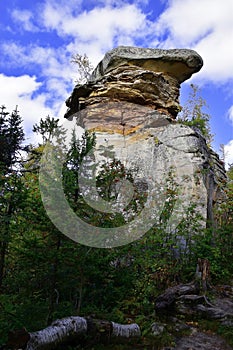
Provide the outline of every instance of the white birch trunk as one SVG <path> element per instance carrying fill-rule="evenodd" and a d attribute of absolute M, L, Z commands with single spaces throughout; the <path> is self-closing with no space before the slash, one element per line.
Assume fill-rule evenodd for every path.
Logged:
<path fill-rule="evenodd" d="M 98 328 L 100 328 L 102 337 L 104 334 L 110 338 L 116 339 L 117 337 L 120 340 L 122 338 L 130 339 L 136 337 L 140 337 L 141 333 L 140 328 L 137 324 L 124 325 L 112 322 L 106 321 L 88 319 L 88 320 L 82 317 L 76 317 L 73 316 L 61 319 L 55 321 L 48 327 L 42 330 L 36 332 L 30 333 L 25 332 L 30 338 L 25 345 L 25 350 L 45 350 L 56 349 L 57 346 L 63 344 L 70 341 L 74 341 L 78 344 L 81 335 L 85 334 L 94 335 L 98 333 Z"/>
<path fill-rule="evenodd" d="M 72 340 L 83 334 L 87 332 L 87 322 L 85 318 L 79 317 L 71 317 L 73 316 L 67 318 L 61 319 L 54 322 L 48 327 L 40 331 L 35 332 L 30 334 L 30 339 L 27 345 L 26 350 L 37 350 L 52 349 L 68 340 Z"/>
<path fill-rule="evenodd" d="M 140 328 L 137 324 L 122 325 L 117 323 L 112 322 L 112 326 L 113 328 L 112 333 L 112 337 L 121 337 L 125 338 L 138 337 L 141 335 Z"/>

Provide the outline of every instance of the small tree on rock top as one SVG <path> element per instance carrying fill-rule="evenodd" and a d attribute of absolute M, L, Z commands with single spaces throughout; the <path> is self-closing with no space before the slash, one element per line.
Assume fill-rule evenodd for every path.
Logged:
<path fill-rule="evenodd" d="M 206 112 L 203 109 L 208 107 L 206 102 L 200 95 L 200 88 L 194 84 L 190 84 L 191 89 L 187 100 L 181 111 L 178 116 L 178 121 L 193 128 L 197 128 L 205 138 L 209 147 L 213 140 L 213 136 L 211 133 L 209 121 L 210 121 L 210 115 Z"/>

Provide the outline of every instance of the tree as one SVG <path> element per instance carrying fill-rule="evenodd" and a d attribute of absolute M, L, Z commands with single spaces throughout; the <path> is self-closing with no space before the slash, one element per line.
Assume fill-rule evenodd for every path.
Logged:
<path fill-rule="evenodd" d="M 5 274 L 5 264 L 7 252 L 11 237 L 11 223 L 16 211 L 19 209 L 23 193 L 22 190 L 22 185 L 20 171 L 20 166 L 19 162 L 20 152 L 23 148 L 22 143 L 24 139 L 24 134 L 22 124 L 22 120 L 18 112 L 17 107 L 11 114 L 5 111 L 5 106 L 1 106 L 0 111 L 0 186 L 1 190 L 0 205 L 0 288 L 1 288 Z"/>
<path fill-rule="evenodd" d="M 85 84 L 89 79 L 93 70 L 93 67 L 89 59 L 86 54 L 82 55 L 77 53 L 77 54 L 72 55 L 71 62 L 78 65 L 78 77 L 77 82 L 80 84 Z"/>
<path fill-rule="evenodd" d="M 229 168 L 227 172 L 228 179 L 227 184 L 225 189 L 226 195 L 226 200 L 221 204 L 220 209 L 220 215 L 219 217 L 221 226 L 229 227 L 231 230 L 233 227 L 233 164 L 230 164 Z"/>
<path fill-rule="evenodd" d="M 207 103 L 200 95 L 200 90 L 198 86 L 194 84 L 190 84 L 190 92 L 186 104 L 182 107 L 182 111 L 178 115 L 178 121 L 193 128 L 197 128 L 202 134 L 205 138 L 209 147 L 213 140 L 213 136 L 211 133 L 209 121 L 210 121 L 210 115 L 202 109 L 207 108 Z"/>
<path fill-rule="evenodd" d="M 42 137 L 43 144 L 47 143 L 46 142 L 46 141 L 50 141 L 52 137 L 53 137 L 55 132 L 60 132 L 60 130 L 58 127 L 59 119 L 52 118 L 48 115 L 45 119 L 40 119 L 40 120 L 39 124 L 35 124 L 33 127 L 33 132 L 34 132 L 41 135 Z"/>
<path fill-rule="evenodd" d="M 6 108 L 3 104 L 0 108 L 0 161 L 1 171 L 6 172 L 11 171 L 13 167 L 16 163 L 18 159 L 20 150 L 23 150 L 22 143 L 24 139 L 24 134 L 22 124 L 22 120 L 19 114 L 16 106 L 15 110 L 11 114 L 5 111 Z"/>
<path fill-rule="evenodd" d="M 60 232 L 48 218 L 41 199 L 38 177 L 38 158 L 42 153 L 46 142 L 51 142 L 54 135 L 61 146 L 64 139 L 62 130 L 55 119 L 49 117 L 34 126 L 34 131 L 42 134 L 43 144 L 33 150 L 21 173 L 18 161 L 12 163 L 12 169 L 3 164 L 4 176 L 0 178 L 3 190 L 0 205 L 0 212 L 3 225 L 8 231 L 0 231 L 2 239 L 6 233 L 7 243 L 4 259 L 7 263 L 7 273 L 4 273 L 4 290 L 0 297 L 0 343 L 10 328 L 26 327 L 31 332 L 46 327 L 52 320 L 72 315 L 85 316 L 90 315 L 95 318 L 112 320 L 121 323 L 127 323 L 130 318 L 134 322 L 142 321 L 146 324 L 154 322 L 154 307 L 153 302 L 161 290 L 176 282 L 190 280 L 190 275 L 194 276 L 197 258 L 208 259 L 217 281 L 220 275 L 231 276 L 233 271 L 229 263 L 232 259 L 232 183 L 229 179 L 228 201 L 222 209 L 222 216 L 214 246 L 210 244 L 212 240 L 211 231 L 206 231 L 200 224 L 201 220 L 192 202 L 176 230 L 165 230 L 179 193 L 172 169 L 166 181 L 165 191 L 167 196 L 160 219 L 160 225 L 156 225 L 140 239 L 126 246 L 109 249 L 91 248 L 74 242 Z M 80 164 L 95 144 L 95 136 L 86 132 L 80 140 L 73 134 L 62 173 L 64 193 L 74 212 L 93 227 L 104 227 L 109 228 L 123 225 L 133 219 L 143 207 L 146 199 L 145 187 L 135 184 L 130 170 L 103 148 L 103 153 L 109 160 L 99 167 L 96 185 L 98 195 L 106 201 L 117 199 L 120 180 L 129 180 L 135 191 L 131 201 L 125 209 L 116 213 L 101 212 L 90 206 L 85 201 L 79 179 Z M 8 215 L 9 202 L 14 207 L 12 215 Z M 231 180 L 233 171 L 231 166 L 228 175 Z M 15 159 L 7 156 L 3 159 Z"/>

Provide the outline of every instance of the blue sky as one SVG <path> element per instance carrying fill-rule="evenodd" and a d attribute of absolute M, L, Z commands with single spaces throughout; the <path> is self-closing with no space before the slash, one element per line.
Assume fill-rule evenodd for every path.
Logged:
<path fill-rule="evenodd" d="M 181 104 L 185 101 L 190 83 L 198 84 L 209 107 L 208 112 L 211 116 L 211 125 L 212 131 L 215 135 L 214 147 L 218 152 L 220 144 L 225 144 L 226 163 L 233 163 L 233 0 L 143 0 L 39 0 L 0 0 L 0 105 L 4 104 L 10 112 L 17 104 L 21 115 L 24 119 L 24 128 L 30 138 L 32 125 L 48 115 L 62 118 L 66 109 L 64 102 L 71 92 L 78 77 L 77 67 L 69 62 L 73 53 L 87 54 L 94 66 L 101 60 L 105 52 L 119 45 L 128 45 L 157 48 L 190 48 L 195 50 L 202 56 L 204 63 L 202 70 L 181 86 Z"/>

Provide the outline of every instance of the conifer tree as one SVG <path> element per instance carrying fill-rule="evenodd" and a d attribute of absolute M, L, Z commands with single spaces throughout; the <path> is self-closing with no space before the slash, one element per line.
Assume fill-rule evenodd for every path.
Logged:
<path fill-rule="evenodd" d="M 6 107 L 1 105 L 0 112 L 0 191 L 1 195 L 0 200 L 0 289 L 2 285 L 5 273 L 6 258 L 11 237 L 11 223 L 17 210 L 19 209 L 21 200 L 23 195 L 20 171 L 20 152 L 23 148 L 22 143 L 24 139 L 24 134 L 22 124 L 22 120 L 16 107 L 16 109 L 11 113 L 6 112 Z"/>
<path fill-rule="evenodd" d="M 47 143 L 46 142 L 46 141 L 50 141 L 52 137 L 53 137 L 55 133 L 60 131 L 59 126 L 58 128 L 59 119 L 51 118 L 49 115 L 44 119 L 41 118 L 39 124 L 35 124 L 33 127 L 33 132 L 34 132 L 41 135 L 42 137 L 43 144 Z"/>

